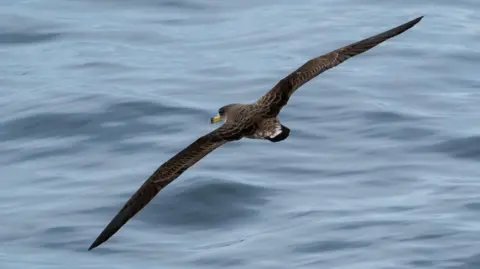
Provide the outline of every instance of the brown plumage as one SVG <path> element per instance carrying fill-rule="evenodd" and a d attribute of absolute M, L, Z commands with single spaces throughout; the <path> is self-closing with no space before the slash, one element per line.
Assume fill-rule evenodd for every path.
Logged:
<path fill-rule="evenodd" d="M 282 125 L 276 117 L 295 90 L 321 73 L 347 60 L 372 48 L 386 40 L 404 32 L 419 22 L 424 17 L 422 16 L 397 27 L 315 58 L 310 60 L 281 80 L 268 92 L 253 104 L 231 104 L 220 108 L 217 116 L 211 118 L 211 124 L 223 120 L 224 124 L 215 130 L 201 137 L 160 166 L 132 196 L 92 244 L 89 249 L 93 249 L 107 240 L 122 227 L 125 223 L 142 209 L 145 205 L 149 203 L 158 192 L 205 156 L 222 145 L 230 141 L 238 140 L 244 137 L 254 139 L 266 139 L 272 142 L 279 142 L 289 137 L 290 129 Z"/>

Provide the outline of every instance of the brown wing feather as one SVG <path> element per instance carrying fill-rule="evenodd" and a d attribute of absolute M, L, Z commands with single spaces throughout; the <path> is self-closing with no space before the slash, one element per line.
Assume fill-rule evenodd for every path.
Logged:
<path fill-rule="evenodd" d="M 423 17 L 423 16 L 417 18 L 399 26 L 371 37 L 349 45 L 312 59 L 307 62 L 280 81 L 268 92 L 256 102 L 260 105 L 269 107 L 270 114 L 274 115 L 278 114 L 281 108 L 287 103 L 289 98 L 293 93 L 297 89 L 321 73 L 342 63 L 352 57 L 360 54 L 376 46 L 384 41 L 402 33 L 417 24 Z"/>
<path fill-rule="evenodd" d="M 155 197 L 157 193 L 170 183 L 186 170 L 212 151 L 229 141 L 234 140 L 230 138 L 233 130 L 227 129 L 224 125 L 212 132 L 199 138 L 194 142 L 163 164 L 158 168 L 130 198 L 123 207 L 101 233 L 89 248 L 90 250 L 98 246 L 109 239 L 114 234 L 130 219 L 136 214 Z"/>

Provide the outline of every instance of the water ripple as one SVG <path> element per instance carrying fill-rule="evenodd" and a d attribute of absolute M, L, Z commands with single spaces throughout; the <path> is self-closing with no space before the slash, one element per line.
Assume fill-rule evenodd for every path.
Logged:
<path fill-rule="evenodd" d="M 0 32 L 0 46 L 29 45 L 35 43 L 40 43 L 45 42 L 52 41 L 59 38 L 64 35 L 60 33 L 37 33 L 15 32 Z"/>

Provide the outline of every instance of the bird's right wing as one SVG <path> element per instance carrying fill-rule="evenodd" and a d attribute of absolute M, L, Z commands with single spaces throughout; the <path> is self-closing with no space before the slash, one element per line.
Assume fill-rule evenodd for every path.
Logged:
<path fill-rule="evenodd" d="M 212 151 L 229 141 L 234 140 L 230 138 L 236 135 L 237 130 L 233 128 L 228 128 L 225 124 L 212 132 L 199 138 L 194 142 L 163 164 L 158 168 L 130 198 L 123 207 L 96 239 L 90 247 L 89 251 L 106 241 L 114 234 L 130 219 L 136 214 L 155 197 L 157 193 L 170 183 L 186 170 Z"/>
<path fill-rule="evenodd" d="M 376 46 L 384 41 L 402 33 L 417 24 L 424 16 L 421 16 L 397 27 L 360 41 L 335 50 L 310 60 L 281 80 L 268 92 L 257 101 L 257 104 L 265 107 L 269 107 L 270 113 L 274 115 L 278 114 L 280 110 L 288 101 L 291 95 L 300 87 L 323 72 L 340 64 L 350 58 L 360 54 Z"/>

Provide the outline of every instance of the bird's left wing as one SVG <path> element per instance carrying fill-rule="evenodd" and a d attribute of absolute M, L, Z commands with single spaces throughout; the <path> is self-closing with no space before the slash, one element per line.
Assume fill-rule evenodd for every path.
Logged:
<path fill-rule="evenodd" d="M 279 113 L 280 109 L 287 103 L 291 95 L 300 87 L 323 72 L 340 64 L 350 58 L 360 54 L 376 46 L 384 41 L 400 34 L 417 24 L 423 17 L 422 16 L 401 25 L 368 38 L 335 50 L 310 60 L 281 80 L 268 92 L 257 101 L 257 104 L 269 108 L 271 114 L 275 115 Z"/>
<path fill-rule="evenodd" d="M 201 137 L 163 164 L 155 171 L 131 197 L 113 219 L 101 233 L 89 248 L 91 250 L 106 241 L 114 234 L 130 219 L 136 214 L 155 197 L 157 193 L 170 183 L 186 170 L 212 151 L 231 140 L 227 135 L 232 135 L 234 130 L 226 130 L 225 125 L 222 126 L 208 134 Z"/>

